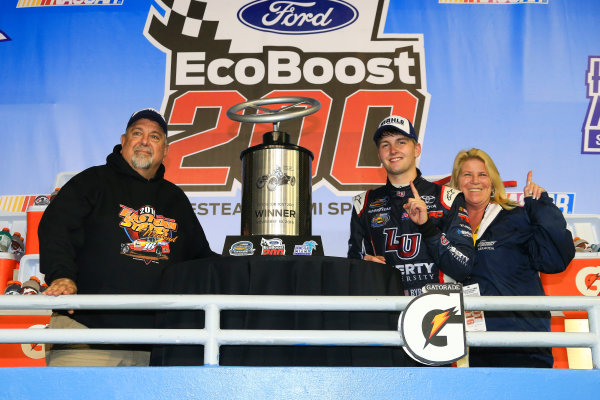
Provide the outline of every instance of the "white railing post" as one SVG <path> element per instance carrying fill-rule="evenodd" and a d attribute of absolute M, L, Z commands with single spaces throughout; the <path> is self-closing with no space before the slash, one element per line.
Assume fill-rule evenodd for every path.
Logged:
<path fill-rule="evenodd" d="M 595 343 L 591 346 L 593 369 L 600 369 L 600 306 L 597 304 L 587 308 L 588 316 L 589 332 L 595 333 Z"/>
<path fill-rule="evenodd" d="M 220 331 L 220 308 L 215 304 L 209 304 L 204 308 L 205 312 L 205 329 L 208 335 L 207 341 L 204 346 L 204 365 L 219 365 L 219 344 L 217 337 Z"/>

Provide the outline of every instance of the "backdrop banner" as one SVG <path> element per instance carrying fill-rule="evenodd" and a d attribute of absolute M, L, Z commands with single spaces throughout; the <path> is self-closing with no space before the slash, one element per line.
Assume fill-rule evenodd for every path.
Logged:
<path fill-rule="evenodd" d="M 511 197 L 519 201 L 528 170 L 565 213 L 599 214 L 600 196 L 596 183 L 600 162 L 600 2 L 593 0 L 276 0 L 7 0 L 0 2 L 0 117 L 2 129 L 0 203 L 1 212 L 25 211 L 37 195 L 50 193 L 63 183 L 55 179 L 59 173 L 77 171 L 105 162 L 132 112 L 149 106 L 161 110 L 169 124 L 169 151 L 166 177 L 186 191 L 215 251 L 221 252 L 226 235 L 240 235 L 241 195 L 241 151 L 259 143 L 272 124 L 233 122 L 225 113 L 234 104 L 269 97 L 311 97 L 321 102 L 321 110 L 304 118 L 281 122 L 280 129 L 291 134 L 291 142 L 312 151 L 312 234 L 322 236 L 325 255 L 346 256 L 352 195 L 386 182 L 372 137 L 378 122 L 392 113 L 412 120 L 424 151 L 418 162 L 423 175 L 436 181 L 449 175 L 456 152 L 476 146 L 488 152 L 496 162 Z"/>

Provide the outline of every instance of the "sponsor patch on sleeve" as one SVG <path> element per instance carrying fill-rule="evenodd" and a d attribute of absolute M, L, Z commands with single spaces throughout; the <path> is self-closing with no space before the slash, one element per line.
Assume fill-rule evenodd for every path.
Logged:
<path fill-rule="evenodd" d="M 358 216 L 360 216 L 364 210 L 365 206 L 365 200 L 367 199 L 369 191 L 367 191 L 359 194 L 353 197 L 353 204 L 356 212 Z"/>
<path fill-rule="evenodd" d="M 461 192 L 458 190 L 445 185 L 442 187 L 440 199 L 442 204 L 446 209 L 450 209 L 456 196 Z"/>

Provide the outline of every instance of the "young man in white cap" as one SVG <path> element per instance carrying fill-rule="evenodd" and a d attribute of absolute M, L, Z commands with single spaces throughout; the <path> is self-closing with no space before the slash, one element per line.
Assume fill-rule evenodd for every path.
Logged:
<path fill-rule="evenodd" d="M 187 197 L 181 189 L 164 178 L 165 168 L 162 163 L 168 152 L 167 123 L 155 109 L 143 109 L 132 115 L 122 136 L 120 145 L 115 146 L 105 165 L 91 167 L 71 178 L 60 190 L 44 213 L 38 230 L 40 249 L 40 267 L 49 286 L 43 294 L 55 296 L 78 294 L 158 294 L 162 270 L 167 265 L 194 259 L 213 256 L 203 230 Z M 132 366 L 149 365 L 150 347 L 131 345 L 54 344 L 46 347 L 46 358 L 48 366 Z M 154 315 L 153 311 L 73 310 L 53 313 L 49 325 L 50 329 L 119 328 L 154 328 Z"/>
<path fill-rule="evenodd" d="M 416 165 L 416 159 L 421 155 L 421 146 L 412 123 L 404 117 L 392 115 L 380 123 L 373 138 L 377 148 L 379 159 L 387 173 L 387 185 L 356 195 L 353 200 L 354 205 L 351 222 L 348 257 L 388 264 L 402 271 L 405 295 L 414 296 L 421 294 L 424 284 L 464 279 L 470 274 L 474 251 L 471 231 L 462 193 L 448 187 L 435 184 L 424 179 Z"/>

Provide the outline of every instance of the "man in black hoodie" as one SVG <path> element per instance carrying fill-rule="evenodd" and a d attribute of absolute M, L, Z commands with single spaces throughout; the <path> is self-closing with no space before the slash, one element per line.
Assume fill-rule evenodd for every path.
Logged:
<path fill-rule="evenodd" d="M 71 178 L 60 190 L 43 215 L 38 231 L 40 247 L 40 268 L 49 286 L 45 295 L 98 294 L 158 294 L 160 274 L 166 265 L 216 255 L 210 248 L 202 228 L 184 192 L 175 185 L 164 179 L 165 168 L 162 162 L 168 152 L 167 125 L 163 117 L 154 109 L 144 109 L 132 114 L 120 144 L 116 146 L 104 165 L 92 167 Z M 86 365 L 91 366 L 149 365 L 149 347 L 137 345 L 56 345 L 47 345 L 46 356 L 48 366 Z M 153 311 L 79 310 L 53 313 L 49 328 L 153 328 Z"/>

